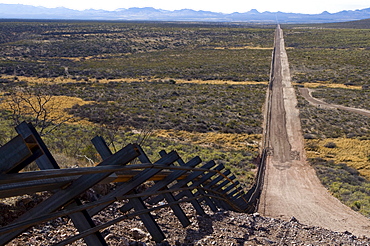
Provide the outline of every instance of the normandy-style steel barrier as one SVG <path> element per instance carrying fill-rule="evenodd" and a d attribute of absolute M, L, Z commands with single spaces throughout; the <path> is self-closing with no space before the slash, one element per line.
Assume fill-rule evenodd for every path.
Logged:
<path fill-rule="evenodd" d="M 203 164 L 200 158 L 196 157 L 185 163 L 175 151 L 168 153 L 160 151 L 161 158 L 155 162 L 151 162 L 140 146 L 136 144 L 130 144 L 115 153 L 111 152 L 102 137 L 97 136 L 92 141 L 103 161 L 95 167 L 75 168 L 60 169 L 57 163 L 33 126 L 24 122 L 15 128 L 19 135 L 0 148 L 0 199 L 4 198 L 45 191 L 51 192 L 51 196 L 22 215 L 10 224 L 0 228 L 0 246 L 10 242 L 32 226 L 64 216 L 68 216 L 73 222 L 79 233 L 64 240 L 56 245 L 65 245 L 83 238 L 87 245 L 107 245 L 100 231 L 123 220 L 136 216 L 140 218 L 155 242 L 160 242 L 165 239 L 165 235 L 150 212 L 169 206 L 184 227 L 188 226 L 190 222 L 179 203 L 190 203 L 198 214 L 205 214 L 204 206 L 209 206 L 211 210 L 216 211 L 220 209 L 249 213 L 254 212 L 257 207 L 262 184 L 263 168 L 260 168 L 254 186 L 248 191 L 244 191 L 234 175 L 221 164 L 217 166 L 214 160 Z M 97 183 L 120 183 L 116 189 L 95 201 L 82 204 L 78 197 Z M 122 215 L 103 224 L 95 225 L 92 219 L 94 215 L 107 208 L 116 201 L 129 201 L 120 208 Z M 33 161 L 39 166 L 40 171 L 19 172 Z M 146 189 L 136 189 L 145 183 Z M 147 204 L 152 205 L 148 209 Z M 264 161 L 264 151 L 262 157 Z"/>

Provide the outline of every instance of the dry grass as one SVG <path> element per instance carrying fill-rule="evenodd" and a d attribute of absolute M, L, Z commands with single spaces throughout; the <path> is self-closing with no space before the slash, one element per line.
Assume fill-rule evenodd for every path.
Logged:
<path fill-rule="evenodd" d="M 96 56 L 92 56 L 76 57 L 60 57 L 60 59 L 65 59 L 70 60 L 76 62 L 84 61 L 85 60 L 89 60 L 98 59 L 114 57 L 121 56 L 126 56 L 130 54 L 131 53 L 116 53 L 114 54 L 97 54 Z"/>
<path fill-rule="evenodd" d="M 40 84 L 48 84 L 52 83 L 56 84 L 67 83 L 79 83 L 82 81 L 71 77 L 66 77 L 62 76 L 53 78 L 46 78 L 32 77 L 20 76 L 16 76 L 17 80 L 20 81 L 25 81 L 31 85 Z M 103 83 L 107 83 L 112 81 L 117 82 L 130 82 L 139 81 L 136 79 L 132 79 L 126 78 L 128 79 L 109 79 L 111 80 L 103 79 L 99 80 L 99 82 Z M 5 75 L 1 75 L 0 77 L 5 79 L 14 80 L 14 76 Z M 85 82 L 96 82 L 96 79 L 89 79 L 89 80 Z"/>
<path fill-rule="evenodd" d="M 222 49 L 239 50 L 245 50 L 249 49 L 258 50 L 273 50 L 273 47 L 263 47 L 255 46 L 257 47 L 253 46 L 244 46 L 240 47 L 217 47 L 214 49 Z"/>
<path fill-rule="evenodd" d="M 191 80 L 177 79 L 167 78 L 160 81 L 174 81 L 177 83 L 183 83 L 206 84 L 218 84 L 241 85 L 252 85 L 263 84 L 267 85 L 268 81 L 261 82 L 251 81 L 243 81 L 237 82 L 239 81 L 223 80 Z M 58 84 L 63 83 L 80 83 L 81 81 L 74 78 L 68 77 L 45 78 L 33 77 L 17 76 L 17 81 L 25 81 L 32 85 L 37 84 L 47 84 L 54 83 Z M 124 83 L 128 83 L 144 81 L 155 82 L 160 82 L 158 79 L 143 77 L 139 79 L 135 78 L 130 78 L 108 79 L 99 79 L 99 83 L 119 82 Z M 14 80 L 14 76 L 5 75 L 1 75 L 0 77 L 5 79 Z M 96 82 L 96 79 L 89 79 L 88 82 Z"/>
<path fill-rule="evenodd" d="M 153 133 L 156 137 L 161 137 L 175 141 L 180 141 L 198 145 L 203 146 L 207 146 L 211 145 L 216 146 L 223 149 L 242 150 L 247 148 L 251 148 L 257 152 L 261 138 L 261 135 L 255 134 L 243 134 L 221 133 L 214 132 L 202 133 L 195 133 L 185 131 L 163 130 L 158 130 Z"/>
<path fill-rule="evenodd" d="M 303 83 L 304 87 L 309 88 L 325 87 L 328 88 L 340 88 L 344 89 L 361 90 L 362 88 L 362 86 L 354 86 L 350 85 L 338 84 L 328 82 L 324 82 L 324 81 L 320 83 Z M 296 84 L 297 86 L 297 83 Z"/>
<path fill-rule="evenodd" d="M 238 85 L 255 85 L 262 84 L 266 85 L 268 84 L 267 80 L 266 82 L 246 81 L 237 82 L 235 81 L 215 80 L 189 80 L 191 81 L 178 79 L 177 78 L 176 83 L 185 83 L 204 84 L 212 84 L 216 85 L 219 84 Z"/>
<path fill-rule="evenodd" d="M 68 123 L 75 124 L 87 125 L 91 125 L 94 123 L 92 123 L 87 120 L 86 120 L 79 118 L 67 113 L 67 109 L 69 109 L 73 107 L 73 106 L 77 104 L 81 106 L 87 104 L 92 103 L 89 101 L 85 101 L 80 98 L 75 97 L 61 96 L 53 96 L 52 101 L 53 99 L 53 103 L 59 106 L 54 109 L 51 115 L 51 117 L 57 118 L 59 117 L 66 118 L 73 117 L 73 121 L 71 121 Z"/>
<path fill-rule="evenodd" d="M 67 113 L 67 109 L 72 108 L 75 104 L 82 105 L 87 104 L 92 102 L 82 100 L 82 99 L 74 97 L 62 96 L 53 96 L 49 101 L 45 103 L 45 109 L 49 111 L 49 119 L 53 119 L 56 124 L 63 122 L 74 124 L 92 125 L 89 121 L 79 118 L 73 116 Z M 29 105 L 24 102 L 20 102 L 20 106 L 22 109 L 22 113 L 28 115 L 33 115 L 33 112 Z M 7 110 L 9 109 L 9 103 L 13 103 L 8 96 L 4 96 L 4 100 L 2 100 L 0 104 L 0 108 Z M 36 97 L 28 98 L 32 104 L 37 107 L 38 103 Z M 69 118 L 73 118 L 73 120 L 65 121 Z M 40 98 L 44 100 L 46 98 Z"/>
<path fill-rule="evenodd" d="M 356 169 L 360 172 L 360 174 L 370 180 L 370 140 L 363 140 L 343 138 L 334 138 L 330 139 L 324 139 L 320 140 L 316 139 L 306 139 L 307 153 L 307 158 L 314 158 L 319 157 L 328 160 L 332 160 L 337 163 L 346 163 L 347 165 Z M 331 148 L 324 147 L 329 143 L 335 143 L 337 147 Z"/>
<path fill-rule="evenodd" d="M 22 76 L 16 76 L 17 80 L 22 81 L 26 81 L 27 83 L 34 84 L 41 84 L 53 82 L 54 83 L 70 83 L 77 82 L 75 79 L 63 77 L 49 78 L 30 77 Z M 13 80 L 15 76 L 5 75 L 0 76 L 5 79 Z"/>
<path fill-rule="evenodd" d="M 98 163 L 89 162 L 87 158 L 83 156 L 79 157 L 81 158 L 70 157 L 63 153 L 53 153 L 53 156 L 57 162 L 60 168 L 69 168 L 86 167 L 90 167 L 95 165 Z"/>

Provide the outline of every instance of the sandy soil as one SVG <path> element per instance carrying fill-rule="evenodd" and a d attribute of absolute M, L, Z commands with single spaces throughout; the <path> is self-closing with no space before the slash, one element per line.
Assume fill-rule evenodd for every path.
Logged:
<path fill-rule="evenodd" d="M 318 226 L 339 232 L 348 231 L 358 236 L 366 235 L 370 237 L 370 220 L 350 209 L 328 193 L 328 192 L 322 185 L 316 175 L 314 170 L 306 161 L 302 133 L 299 116 L 299 112 L 296 107 L 297 101 L 294 89 L 291 84 L 288 60 L 285 50 L 282 30 L 278 27 L 276 37 L 274 63 L 274 74 L 272 77 L 272 85 L 270 105 L 271 109 L 267 132 L 270 155 L 267 159 L 264 187 L 259 208 L 259 212 L 265 216 L 288 220 L 293 217 L 297 218 L 301 223 L 313 226 Z"/>

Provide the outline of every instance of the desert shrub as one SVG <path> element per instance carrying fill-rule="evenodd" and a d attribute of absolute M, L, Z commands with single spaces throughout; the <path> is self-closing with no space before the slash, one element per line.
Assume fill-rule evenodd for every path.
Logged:
<path fill-rule="evenodd" d="M 226 79 L 238 81 L 249 80 L 267 81 L 268 77 L 271 50 L 255 49 L 243 49 L 247 46 L 264 47 L 271 47 L 273 42 L 273 29 L 253 27 L 246 28 L 242 25 L 221 25 L 169 23 L 156 23 L 70 22 L 66 23 L 60 22 L 50 23 L 46 25 L 42 23 L 2 22 L 0 26 L 0 55 L 5 58 L 0 60 L 0 74 L 46 77 L 69 76 L 102 79 L 129 77 L 140 78 L 150 76 L 168 77 L 190 79 Z"/>
<path fill-rule="evenodd" d="M 354 29 L 303 29 L 297 32 L 297 29 L 284 30 L 287 47 L 295 47 L 287 50 L 291 69 L 292 78 L 294 82 L 302 83 L 303 82 L 316 82 L 335 83 L 357 85 L 365 85 L 370 78 L 370 73 L 366 68 L 370 66 L 369 62 L 370 50 L 366 49 L 370 44 L 368 37 L 368 30 Z"/>
<path fill-rule="evenodd" d="M 55 95 L 65 95 L 82 98 L 88 101 L 97 101 L 92 103 L 80 106 L 76 105 L 69 111 L 76 116 L 86 118 L 95 123 L 108 125 L 125 126 L 136 128 L 145 128 L 149 126 L 155 129 L 170 129 L 203 132 L 215 131 L 229 133 L 260 133 L 262 122 L 262 107 L 265 97 L 266 86 L 262 85 L 230 85 L 192 84 L 139 82 L 141 83 L 124 83 L 107 85 L 98 83 L 92 84 L 54 85 L 49 88 Z"/>
<path fill-rule="evenodd" d="M 315 169 L 318 176 L 324 185 L 332 194 L 354 210 L 358 211 L 368 217 L 370 216 L 370 182 L 364 178 L 360 176 L 358 171 L 348 166 L 344 163 L 337 163 L 320 158 L 313 158 L 308 160 Z"/>
<path fill-rule="evenodd" d="M 342 105 L 344 106 L 358 108 L 370 110 L 370 103 L 368 99 L 370 91 L 369 89 L 365 90 L 352 89 L 330 88 L 322 88 L 315 90 L 312 94 L 314 97 L 321 98 L 328 103 L 333 104 Z"/>
<path fill-rule="evenodd" d="M 325 144 L 324 147 L 329 148 L 336 148 L 337 147 L 336 143 L 333 142 L 329 142 Z"/>
<path fill-rule="evenodd" d="M 370 135 L 370 126 L 369 122 L 368 117 L 354 113 L 342 110 L 336 109 L 325 109 L 316 107 L 311 105 L 306 101 L 302 97 L 298 96 L 298 106 L 300 113 L 302 128 L 304 136 L 308 137 L 311 136 L 315 136 L 315 138 L 332 138 L 345 137 L 348 135 L 356 136 L 356 138 L 362 138 L 367 139 Z"/>

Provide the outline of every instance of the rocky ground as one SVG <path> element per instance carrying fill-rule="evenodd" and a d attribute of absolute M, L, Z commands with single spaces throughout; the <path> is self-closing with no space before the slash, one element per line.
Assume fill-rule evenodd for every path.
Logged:
<path fill-rule="evenodd" d="M 178 246 L 203 245 L 292 245 L 370 245 L 370 238 L 359 238 L 348 232 L 335 232 L 317 227 L 303 225 L 293 217 L 289 222 L 276 219 L 263 217 L 258 214 L 253 215 L 226 211 L 212 212 L 205 207 L 207 215 L 201 216 L 195 214 L 190 204 L 182 204 L 183 208 L 192 223 L 187 228 L 183 228 L 170 209 L 162 209 L 152 213 L 166 236 L 166 240 L 157 244 L 151 240 L 150 236 L 139 218 L 127 219 L 115 225 L 104 229 L 102 233 L 109 245 L 132 246 L 161 246 L 174 245 Z M 50 245 L 62 241 L 77 232 L 71 221 L 66 217 L 34 227 L 27 231 L 7 245 Z M 123 203 L 116 203 L 93 218 L 97 225 L 123 215 L 117 210 Z M 15 215 L 8 215 L 5 210 L 10 207 L 3 204 L 0 208 L 2 213 L 2 222 Z M 29 199 L 18 201 L 17 206 L 27 208 Z M 72 245 L 84 245 L 83 240 L 79 240 Z"/>

